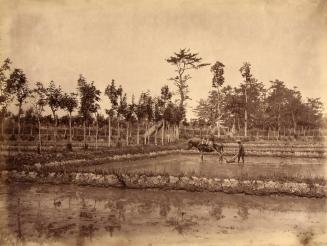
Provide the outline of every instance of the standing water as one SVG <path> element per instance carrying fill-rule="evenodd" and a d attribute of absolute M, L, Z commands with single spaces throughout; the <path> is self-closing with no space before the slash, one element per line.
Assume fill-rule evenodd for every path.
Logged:
<path fill-rule="evenodd" d="M 0 205 L 0 245 L 153 245 L 306 245 L 327 245 L 326 222 L 326 200 L 284 196 L 249 196 L 241 194 L 210 193 L 206 192 L 197 193 L 177 191 L 129 190 L 123 189 L 84 187 L 69 185 L 52 186 L 48 185 L 1 184 Z"/>

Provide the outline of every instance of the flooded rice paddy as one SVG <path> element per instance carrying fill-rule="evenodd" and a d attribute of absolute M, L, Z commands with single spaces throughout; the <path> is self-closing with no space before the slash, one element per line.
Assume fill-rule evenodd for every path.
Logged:
<path fill-rule="evenodd" d="M 327 245 L 326 223 L 327 213 L 325 199 L 315 199 L 284 196 L 248 196 L 240 194 L 209 193 L 205 192 L 197 193 L 177 191 L 130 190 L 124 189 L 82 187 L 71 185 L 62 185 L 58 186 L 42 185 L 12 184 L 8 185 L 0 184 L 0 245 L 145 245 L 149 246 L 160 245 Z"/>
<path fill-rule="evenodd" d="M 327 177 L 325 165 L 327 160 L 324 158 L 274 157 L 246 157 L 244 166 L 239 166 L 236 159 L 236 163 L 226 163 L 226 160 L 220 163 L 217 155 L 205 155 L 203 162 L 197 154 L 176 154 L 171 155 L 161 156 L 154 158 L 130 161 L 118 161 L 99 165 L 83 167 L 82 169 L 91 171 L 96 170 L 105 170 L 114 169 L 125 170 L 129 172 L 143 172 L 166 173 L 171 175 L 186 174 L 209 177 L 232 177 L 230 178 L 245 176 L 256 178 L 261 177 L 283 177 L 306 178 L 312 179 L 313 178 L 325 179 Z M 230 156 L 225 159 L 230 160 Z"/>

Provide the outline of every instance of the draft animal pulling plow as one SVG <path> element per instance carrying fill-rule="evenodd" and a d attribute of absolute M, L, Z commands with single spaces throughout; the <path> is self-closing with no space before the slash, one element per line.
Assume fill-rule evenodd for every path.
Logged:
<path fill-rule="evenodd" d="M 205 141 L 198 138 L 193 138 L 188 141 L 188 149 L 190 149 L 194 147 L 198 149 L 200 151 L 201 155 L 201 160 L 203 160 L 203 153 L 206 152 L 212 152 L 217 151 L 217 152 L 219 156 L 219 161 L 221 161 L 222 163 L 223 157 L 223 144 L 221 143 L 215 143 L 213 140 L 209 142 L 207 140 L 205 143 Z"/>
<path fill-rule="evenodd" d="M 218 143 L 215 143 L 213 139 L 210 141 L 205 141 L 198 138 L 193 138 L 188 141 L 188 149 L 190 149 L 194 147 L 198 149 L 201 155 L 201 160 L 203 160 L 203 153 L 207 152 L 212 152 L 216 151 L 218 154 L 219 162 L 223 163 L 223 159 L 225 159 L 226 163 L 232 163 L 236 161 L 237 158 L 238 159 L 238 163 L 241 159 L 244 165 L 244 159 L 245 153 L 244 148 L 240 140 L 237 141 L 239 145 L 239 150 L 237 154 L 233 156 L 230 160 L 227 160 L 224 156 L 224 147 L 222 142 Z"/>

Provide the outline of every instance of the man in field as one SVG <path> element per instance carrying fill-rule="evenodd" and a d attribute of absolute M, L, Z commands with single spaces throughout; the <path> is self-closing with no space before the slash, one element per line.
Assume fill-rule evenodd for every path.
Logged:
<path fill-rule="evenodd" d="M 239 147 L 238 156 L 237 154 L 238 160 L 238 164 L 240 161 L 241 158 L 242 160 L 243 165 L 244 163 L 245 152 L 244 147 L 241 141 L 241 140 L 236 141 L 238 142 Z"/>
<path fill-rule="evenodd" d="M 218 152 L 219 160 L 220 164 L 221 163 L 223 162 L 224 148 L 222 141 L 221 141 L 217 144 L 213 142 L 213 144 L 212 144 L 214 149 Z"/>

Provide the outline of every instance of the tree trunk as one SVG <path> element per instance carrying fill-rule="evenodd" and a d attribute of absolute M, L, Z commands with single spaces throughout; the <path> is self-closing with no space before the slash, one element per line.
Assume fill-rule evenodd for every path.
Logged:
<path fill-rule="evenodd" d="M 148 137 L 147 136 L 148 124 L 146 120 L 145 125 L 145 131 L 144 140 L 144 144 L 147 144 Z"/>
<path fill-rule="evenodd" d="M 4 136 L 4 123 L 5 117 L 3 117 L 1 121 L 1 134 L 3 138 Z"/>
<path fill-rule="evenodd" d="M 19 110 L 17 118 L 18 120 L 18 137 L 20 140 L 21 131 L 21 127 L 20 120 L 21 110 L 22 104 L 19 104 Z"/>
<path fill-rule="evenodd" d="M 277 136 L 279 140 L 280 132 L 280 104 L 278 110 L 277 125 Z"/>
<path fill-rule="evenodd" d="M 42 143 L 41 138 L 41 122 L 39 116 L 38 118 L 38 135 L 39 149 L 40 153 L 41 151 L 41 147 Z"/>
<path fill-rule="evenodd" d="M 165 121 L 163 118 L 162 123 L 162 133 L 161 140 L 161 144 L 164 145 L 164 141 L 165 127 Z"/>
<path fill-rule="evenodd" d="M 156 146 L 157 144 L 157 137 L 158 129 L 156 128 L 155 132 L 155 136 L 153 137 L 155 137 L 154 142 Z"/>
<path fill-rule="evenodd" d="M 96 117 L 96 128 L 95 141 L 95 145 L 96 151 L 98 148 L 98 130 L 99 126 L 98 128 L 98 123 L 97 114 Z"/>
<path fill-rule="evenodd" d="M 130 145 L 129 144 L 129 123 L 127 120 L 126 125 L 126 146 Z"/>
<path fill-rule="evenodd" d="M 86 147 L 86 122 L 84 121 L 86 121 L 84 118 L 83 125 L 83 129 L 84 143 L 84 147 Z"/>
<path fill-rule="evenodd" d="M 240 135 L 240 129 L 241 131 L 240 127 L 240 124 L 239 117 L 237 117 L 238 129 L 238 135 Z"/>
<path fill-rule="evenodd" d="M 117 117 L 117 134 L 118 140 L 120 137 L 120 124 L 119 117 Z"/>
<path fill-rule="evenodd" d="M 247 96 L 247 92 L 245 88 L 245 107 L 244 122 L 244 136 L 247 137 L 247 124 L 248 122 L 247 123 L 248 119 L 247 104 L 248 99 Z"/>
<path fill-rule="evenodd" d="M 72 113 L 69 113 L 69 143 L 72 144 L 72 122 L 71 117 L 72 119 L 71 114 Z"/>
<path fill-rule="evenodd" d="M 220 137 L 220 101 L 219 101 L 220 99 L 219 92 L 220 94 L 219 90 L 219 86 L 217 86 L 217 107 L 218 117 L 217 126 L 218 130 L 217 135 L 219 139 Z"/>
<path fill-rule="evenodd" d="M 137 140 L 137 145 L 139 145 L 139 139 L 140 141 L 139 136 L 139 130 L 140 132 L 139 125 L 139 121 L 137 121 L 137 138 L 136 142 Z"/>
<path fill-rule="evenodd" d="M 147 143 L 150 144 L 150 137 L 151 137 L 149 133 L 147 136 Z M 150 124 L 148 121 L 147 123 L 147 130 L 149 130 L 149 126 Z"/>
<path fill-rule="evenodd" d="M 111 147 L 111 118 L 112 117 L 108 116 L 108 147 Z"/>
<path fill-rule="evenodd" d="M 297 124 L 294 113 L 292 111 L 292 118 L 293 124 L 294 134 L 296 134 L 296 130 Z"/>
<path fill-rule="evenodd" d="M 56 113 L 53 113 L 54 119 L 55 120 L 54 125 L 54 140 L 55 144 L 54 142 L 55 146 L 55 150 L 57 146 L 57 118 L 55 114 Z"/>
<path fill-rule="evenodd" d="M 172 126 L 172 140 L 174 143 L 177 137 L 176 126 L 174 123 Z"/>

